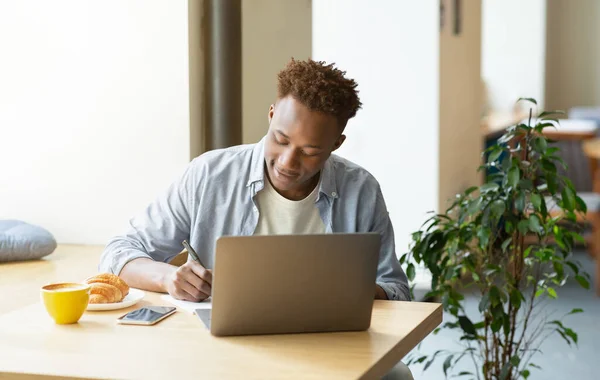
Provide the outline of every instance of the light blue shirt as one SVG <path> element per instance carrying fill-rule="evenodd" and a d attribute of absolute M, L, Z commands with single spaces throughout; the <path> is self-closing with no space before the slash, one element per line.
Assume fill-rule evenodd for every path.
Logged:
<path fill-rule="evenodd" d="M 264 163 L 264 138 L 259 143 L 209 151 L 196 158 L 189 164 L 181 177 L 172 184 L 165 193 L 147 207 L 143 213 L 130 220 L 130 230 L 124 235 L 111 239 L 102 254 L 99 267 L 100 271 L 118 274 L 127 263 L 137 258 L 149 258 L 162 262 L 168 262 L 182 250 L 181 242 L 187 239 L 198 254 L 203 264 L 210 268 L 214 267 L 214 253 L 216 240 L 223 235 L 253 235 L 259 221 L 259 212 L 253 198 L 263 189 L 265 180 Z M 400 266 L 395 253 L 394 232 L 379 184 L 371 174 L 359 166 L 336 155 L 330 155 L 322 171 L 316 205 L 328 233 L 377 232 L 381 234 L 381 246 L 376 280 L 391 300 L 410 300 L 407 278 Z"/>

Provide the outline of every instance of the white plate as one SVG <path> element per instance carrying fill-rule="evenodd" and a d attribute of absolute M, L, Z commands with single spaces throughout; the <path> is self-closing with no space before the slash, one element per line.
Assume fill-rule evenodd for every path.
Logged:
<path fill-rule="evenodd" d="M 116 303 L 112 303 L 88 304 L 87 310 L 92 311 L 115 310 L 125 308 L 134 305 L 144 298 L 145 293 L 141 290 L 133 288 L 130 288 L 128 295 L 120 302 Z"/>

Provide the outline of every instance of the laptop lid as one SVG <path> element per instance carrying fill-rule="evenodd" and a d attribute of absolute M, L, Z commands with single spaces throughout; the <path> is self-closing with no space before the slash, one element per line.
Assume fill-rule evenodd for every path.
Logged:
<path fill-rule="evenodd" d="M 367 330 L 370 325 L 381 236 L 376 233 L 338 233 L 336 234 L 251 236 L 222 237 L 217 240 L 212 293 L 213 305 L 210 319 L 211 333 L 218 336 L 237 335 Z"/>

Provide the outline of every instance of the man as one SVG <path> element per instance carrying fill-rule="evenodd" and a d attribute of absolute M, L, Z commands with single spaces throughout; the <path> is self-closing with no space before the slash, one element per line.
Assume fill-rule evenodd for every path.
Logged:
<path fill-rule="evenodd" d="M 117 274 L 133 287 L 171 294 L 175 298 L 197 302 L 210 296 L 215 242 L 221 235 L 296 234 L 344 232 L 379 232 L 382 237 L 374 295 L 376 299 L 409 300 L 409 291 L 406 276 L 399 264 L 395 253 L 393 229 L 378 182 L 364 169 L 331 153 L 342 145 L 346 137 L 343 132 L 348 120 L 353 117 L 361 106 L 354 80 L 345 78 L 346 73 L 322 62 L 293 60 L 278 74 L 278 97 L 268 112 L 269 129 L 266 136 L 258 143 L 207 152 L 193 160 L 179 179 L 141 215 L 131 220 L 131 230 L 125 235 L 116 237 L 109 242 L 101 258 L 100 270 Z M 180 267 L 167 264 L 181 249 L 181 242 L 187 239 L 207 268 L 192 260 Z"/>

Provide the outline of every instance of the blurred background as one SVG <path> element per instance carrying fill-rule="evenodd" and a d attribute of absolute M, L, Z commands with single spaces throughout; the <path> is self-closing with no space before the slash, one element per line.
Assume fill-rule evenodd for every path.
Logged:
<path fill-rule="evenodd" d="M 123 232 L 130 217 L 141 210 L 174 180 L 193 157 L 219 146 L 257 142 L 267 131 L 267 112 L 276 95 L 276 75 L 290 58 L 332 61 L 358 82 L 363 108 L 345 129 L 348 138 L 339 153 L 370 170 L 381 184 L 396 233 L 397 254 L 407 251 L 411 233 L 420 227 L 428 211 L 440 211 L 455 194 L 483 181 L 478 172 L 482 150 L 509 126 L 527 117 L 527 110 L 514 103 L 520 96 L 537 99 L 537 113 L 545 109 L 563 109 L 567 120 L 587 120 L 583 129 L 595 135 L 600 115 L 600 0 L 443 0 L 439 1 L 363 0 L 103 0 L 0 0 L 0 219 L 18 219 L 45 227 L 55 236 L 59 244 L 104 245 L 111 236 Z M 571 166 L 570 175 L 580 191 L 593 191 L 593 175 L 580 145 L 590 134 L 577 135 L 580 124 L 574 123 L 563 153 Z M 428 274 L 421 270 L 417 277 L 417 288 L 427 289 Z M 587 294 L 592 310 L 598 311 L 598 300 Z M 598 352 L 598 333 L 587 351 Z M 582 251 L 582 258 L 593 272 L 594 262 Z M 576 367 L 592 370 L 593 358 Z"/>

